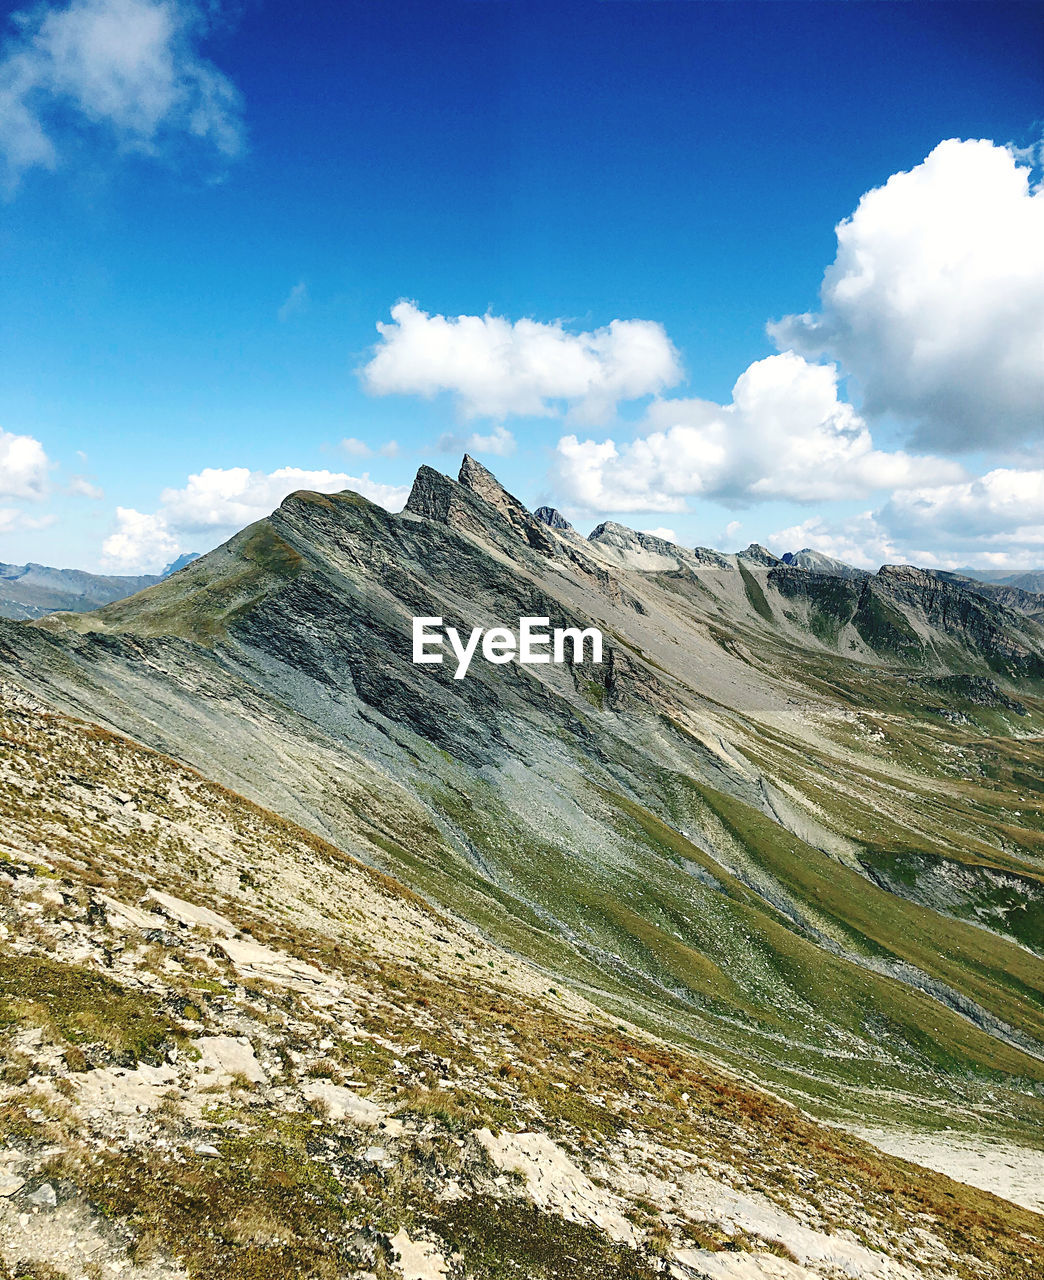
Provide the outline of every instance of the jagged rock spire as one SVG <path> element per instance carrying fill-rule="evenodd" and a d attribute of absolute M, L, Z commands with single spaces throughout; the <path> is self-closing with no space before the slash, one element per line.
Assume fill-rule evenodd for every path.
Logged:
<path fill-rule="evenodd" d="M 563 531 L 572 530 L 572 525 L 556 508 L 549 506 L 541 506 L 536 509 L 534 513 L 535 518 L 551 528 Z"/>

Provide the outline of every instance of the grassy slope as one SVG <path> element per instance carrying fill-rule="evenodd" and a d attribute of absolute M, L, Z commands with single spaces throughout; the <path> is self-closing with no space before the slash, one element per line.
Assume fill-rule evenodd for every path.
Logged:
<path fill-rule="evenodd" d="M 561 1001 L 507 955 L 467 938 L 420 906 L 414 897 L 298 828 L 125 739 L 59 718 L 16 712 L 0 717 L 4 855 L 42 909 L 22 911 L 6 882 L 0 890 L 0 910 L 23 951 L 0 990 L 0 1045 L 12 1070 L 34 1069 L 9 1052 L 19 1032 L 37 1027 L 64 1060 L 25 1088 L 9 1075 L 0 1082 L 0 1124 L 22 1149 L 40 1154 L 64 1201 L 81 1191 L 144 1262 L 157 1251 L 177 1258 L 195 1280 L 259 1280 L 276 1275 L 331 1278 L 361 1269 L 390 1277 L 387 1238 L 402 1225 L 460 1248 L 469 1273 L 483 1280 L 506 1280 L 519 1272 L 549 1280 L 567 1255 L 578 1274 L 614 1280 L 651 1280 L 656 1256 L 673 1244 L 765 1251 L 773 1241 L 723 1235 L 684 1199 L 672 1209 L 635 1197 L 629 1211 L 647 1251 L 624 1250 L 597 1232 L 535 1209 L 512 1183 L 496 1186 L 474 1154 L 471 1134 L 481 1126 L 534 1128 L 550 1134 L 582 1162 L 637 1144 L 656 1144 L 658 1174 L 669 1181 L 695 1166 L 833 1231 L 843 1230 L 916 1266 L 930 1239 L 950 1250 L 925 1276 L 1023 1280 L 1041 1260 L 1040 1219 L 983 1193 L 885 1156 L 702 1062 Z M 254 1088 L 242 1080 L 208 1089 L 198 1117 L 174 1092 L 156 1112 L 134 1117 L 135 1139 L 102 1128 L 113 1119 L 78 1109 L 85 1069 L 154 1058 L 188 1037 L 245 1032 L 269 1061 L 270 1084 Z M 176 930 L 159 945 L 106 922 L 98 893 L 132 904 L 151 885 L 222 913 L 260 942 L 316 966 L 346 987 L 351 1015 L 333 1019 L 308 995 L 236 973 L 204 936 Z M 314 1079 L 350 1081 L 406 1124 L 388 1167 L 369 1165 L 358 1156 L 369 1137 L 314 1110 L 283 1110 L 279 1100 Z M 59 957 L 67 938 L 83 928 L 99 941 L 74 963 Z M 100 983 L 123 1016 L 102 1028 L 94 1018 Z M 466 1198 L 443 1205 L 434 1196 L 451 1176 Z M 107 955 L 119 957 L 115 979 L 98 972 Z M 48 1012 L 43 998 L 57 989 L 62 999 Z"/>
<path fill-rule="evenodd" d="M 886 891 L 790 834 L 759 811 L 701 781 L 699 764 L 681 775 L 616 738 L 601 685 L 582 690 L 591 733 L 609 760 L 594 764 L 580 739 L 571 741 L 570 795 L 587 813 L 589 835 L 578 849 L 505 800 L 495 785 L 451 761 L 442 769 L 417 745 L 417 790 L 430 815 L 384 813 L 379 795 L 350 815 L 373 859 L 509 946 L 620 1008 L 680 1037 L 708 1037 L 723 1058 L 756 1063 L 756 1071 L 831 1111 L 849 1114 L 868 1105 L 850 1087 L 909 1092 L 943 1107 L 947 1097 L 978 1105 L 993 1084 L 1004 1085 L 991 1120 L 1024 1132 L 1038 1115 L 1024 1083 L 1040 1079 L 1040 1063 L 907 986 L 835 953 L 838 946 L 870 962 L 900 959 L 955 987 L 1025 1033 L 1041 1035 L 1040 961 L 1004 940 Z M 1001 820 L 1020 776 L 1011 739 L 980 710 L 995 739 L 953 726 L 922 727 L 928 700 L 887 672 L 804 648 L 779 636 L 758 574 L 742 571 L 749 616 L 721 613 L 723 642 L 750 663 L 751 677 L 818 691 L 857 718 L 866 713 L 884 740 L 872 750 L 837 725 L 837 751 L 790 741 L 772 725 L 740 723 L 748 758 L 819 805 L 829 827 L 871 847 L 870 858 L 915 854 L 1033 876 L 1026 825 Z M 214 641 L 259 595 L 316 568 L 265 525 L 243 532 L 231 558 L 190 568 L 167 586 L 99 613 L 98 625 Z M 361 500 L 306 495 L 298 501 L 351 526 L 352 540 L 323 542 L 322 556 L 351 552 L 369 573 L 372 554 L 387 557 L 387 540 L 413 533 Z M 941 744 L 961 735 L 967 753 L 993 754 L 977 790 L 964 779 L 938 795 Z M 446 537 L 436 555 L 468 569 L 466 544 Z M 695 579 L 683 602 L 705 607 L 708 591 Z M 669 677 L 631 638 L 617 636 L 628 651 Z M 742 881 L 722 868 L 722 850 L 746 869 Z M 641 780 L 626 796 L 619 788 L 620 776 Z M 703 834 L 699 846 L 680 833 L 695 826 Z M 601 792 L 575 782 L 596 775 Z"/>

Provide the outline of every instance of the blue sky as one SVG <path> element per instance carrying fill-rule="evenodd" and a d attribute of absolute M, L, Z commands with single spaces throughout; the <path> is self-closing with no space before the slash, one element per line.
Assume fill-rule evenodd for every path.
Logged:
<path fill-rule="evenodd" d="M 5 160 L 0 222 L 0 558 L 127 572 L 155 569 L 179 550 L 206 550 L 296 487 L 340 487 L 347 476 L 394 507 L 420 461 L 454 472 L 465 443 L 530 505 L 553 499 L 586 531 L 601 517 L 673 532 L 683 543 L 813 545 L 860 560 L 1017 566 L 1044 563 L 1044 316 L 1044 198 L 1038 192 L 1044 89 L 1044 10 L 1037 6 L 924 3 L 315 4 L 299 10 L 259 0 L 204 12 L 184 0 L 75 0 L 9 16 L 0 53 L 0 152 Z M 849 217 L 849 244 L 839 247 L 835 225 Z"/>

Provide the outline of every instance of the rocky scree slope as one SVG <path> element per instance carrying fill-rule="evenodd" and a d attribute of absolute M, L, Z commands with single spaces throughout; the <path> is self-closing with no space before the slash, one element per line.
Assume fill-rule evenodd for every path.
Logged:
<path fill-rule="evenodd" d="M 355 494 L 292 494 L 275 513 L 161 584 L 95 612 L 0 628 L 0 668 L 8 682 L 57 710 L 95 721 L 178 759 L 401 881 L 609 1012 L 701 1051 L 817 1113 L 846 1123 L 968 1128 L 1038 1144 L 1044 1105 L 1044 882 L 1042 878 L 1041 629 L 1034 621 L 916 569 L 892 569 L 855 581 L 668 543 L 610 524 L 586 539 L 534 517 L 471 458 L 456 481 L 422 467 L 404 513 L 392 515 Z M 525 613 L 604 629 L 604 665 L 473 667 L 466 680 L 410 662 L 410 616 L 439 615 L 460 628 L 508 623 Z"/>
<path fill-rule="evenodd" d="M 967 1186 L 893 1159 L 602 1011 L 330 844 L 128 739 L 48 711 L 5 686 L 0 751 L 0 1274 L 32 1280 L 219 1280 L 315 1277 L 325 1280 L 553 1280 L 1023 1280 L 1044 1265 L 1044 1219 Z"/>

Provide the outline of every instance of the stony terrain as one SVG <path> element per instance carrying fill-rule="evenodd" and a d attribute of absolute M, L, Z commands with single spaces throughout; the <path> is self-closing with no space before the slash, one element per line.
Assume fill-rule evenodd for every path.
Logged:
<path fill-rule="evenodd" d="M 694 1057 L 604 1013 L 328 844 L 137 744 L 40 709 L 7 688 L 0 726 L 0 947 L 0 1038 L 4 1062 L 0 1096 L 0 1260 L 14 1277 L 404 1277 L 409 1280 L 545 1277 L 806 1280 L 820 1278 L 1027 1277 L 1044 1262 L 1044 1221 L 992 1196 L 885 1156 Z"/>
<path fill-rule="evenodd" d="M 423 1274 L 631 1276 L 968 1275 L 1031 1275 L 1040 1220 L 1012 1204 L 899 1164 L 812 1116 L 1015 1196 L 988 1148 L 1034 1165 L 1044 1144 L 1044 630 L 1035 619 L 955 580 L 901 565 L 857 576 L 781 562 L 756 545 L 737 556 L 679 546 L 608 521 L 584 540 L 550 508 L 533 515 L 470 458 L 455 481 L 422 467 L 406 510 L 394 516 L 354 494 L 292 494 L 273 515 L 149 590 L 96 611 L 0 625 L 0 680 L 8 723 L 3 780 L 14 949 L 82 972 L 11 968 L 12 1087 L 57 1092 L 62 1099 L 12 1114 L 11 1224 L 79 1214 L 68 1239 L 117 1223 L 138 1268 L 174 1265 L 199 1275 L 384 1274 L 397 1250 Z M 533 615 L 604 630 L 607 661 L 538 667 L 474 665 L 465 680 L 410 662 L 410 617 L 423 613 L 468 630 Z M 154 1028 L 149 1044 L 123 1042 L 122 1020 L 89 1016 L 95 997 Z M 94 971 L 146 1000 L 130 1006 L 83 974 Z M 116 1136 L 103 1132 L 127 1089 L 137 1101 Z M 51 1017 L 55 983 L 69 997 L 72 1022 Z M 86 1081 L 110 1089 L 85 1107 L 75 1101 Z M 50 1180 L 52 1209 L 25 1168 Z M 189 1101 L 213 1086 L 216 1112 Z M 283 1225 L 241 1229 L 238 1214 Z M 353 1133 L 350 1156 L 331 1121 Z M 24 1151 L 18 1125 L 42 1144 Z"/>

